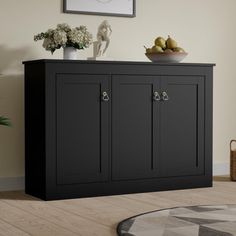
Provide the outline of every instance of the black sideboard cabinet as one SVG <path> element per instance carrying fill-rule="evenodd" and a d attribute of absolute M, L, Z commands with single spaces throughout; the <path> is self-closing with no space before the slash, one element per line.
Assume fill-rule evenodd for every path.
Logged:
<path fill-rule="evenodd" d="M 153 191 L 212 186 L 212 104 L 213 64 L 178 63 L 174 64 L 161 64 L 141 62 L 72 61 L 68 60 L 37 60 L 24 62 L 25 68 L 25 168 L 25 189 L 26 193 L 46 200 Z"/>

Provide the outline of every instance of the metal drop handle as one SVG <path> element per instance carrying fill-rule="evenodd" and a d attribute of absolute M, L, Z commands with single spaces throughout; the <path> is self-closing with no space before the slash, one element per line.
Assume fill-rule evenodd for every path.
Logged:
<path fill-rule="evenodd" d="M 161 99 L 161 98 L 158 92 L 156 90 L 153 94 L 153 100 L 156 101 L 160 101 Z"/>
<path fill-rule="evenodd" d="M 109 101 L 109 97 L 107 93 L 108 92 L 102 92 L 102 100 L 106 102 L 108 102 Z"/>
<path fill-rule="evenodd" d="M 165 92 L 162 92 L 162 100 L 164 101 L 168 101 L 169 100 L 169 96 L 168 96 L 167 92 L 163 91 Z"/>

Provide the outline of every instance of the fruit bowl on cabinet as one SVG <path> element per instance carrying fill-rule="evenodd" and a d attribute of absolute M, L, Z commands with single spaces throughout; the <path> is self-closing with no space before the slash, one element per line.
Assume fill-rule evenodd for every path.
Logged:
<path fill-rule="evenodd" d="M 181 61 L 189 54 L 185 52 L 164 52 L 162 53 L 145 53 L 145 54 L 152 62 L 165 63 L 176 63 Z"/>

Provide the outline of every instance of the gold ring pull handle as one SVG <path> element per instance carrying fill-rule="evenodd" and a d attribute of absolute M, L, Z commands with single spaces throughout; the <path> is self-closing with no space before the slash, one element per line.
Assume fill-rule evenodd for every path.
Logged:
<path fill-rule="evenodd" d="M 153 94 L 153 100 L 156 101 L 160 101 L 161 99 L 161 98 L 158 92 L 156 90 Z"/>
<path fill-rule="evenodd" d="M 102 95 L 102 99 L 104 102 L 108 102 L 109 101 L 109 97 L 107 93 L 108 92 L 103 92 Z"/>
<path fill-rule="evenodd" d="M 164 101 L 168 101 L 169 100 L 169 96 L 168 96 L 167 92 L 163 91 L 165 92 L 162 92 L 162 100 Z"/>

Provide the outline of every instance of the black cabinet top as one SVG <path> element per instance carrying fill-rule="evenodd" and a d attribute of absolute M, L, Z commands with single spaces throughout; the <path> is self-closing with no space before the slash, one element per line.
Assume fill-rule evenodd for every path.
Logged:
<path fill-rule="evenodd" d="M 38 60 L 23 61 L 23 64 L 42 63 L 70 63 L 89 64 L 104 64 L 123 65 L 153 65 L 170 66 L 191 66 L 191 67 L 195 66 L 200 67 L 198 66 L 205 67 L 211 67 L 216 65 L 213 63 L 157 63 L 142 61 L 104 61 L 86 60 L 72 60 L 54 59 L 40 59 Z"/>

